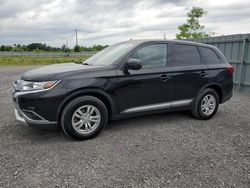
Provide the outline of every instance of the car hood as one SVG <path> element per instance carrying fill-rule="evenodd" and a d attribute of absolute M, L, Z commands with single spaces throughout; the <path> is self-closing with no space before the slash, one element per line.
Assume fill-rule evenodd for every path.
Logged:
<path fill-rule="evenodd" d="M 105 69 L 105 66 L 100 66 L 86 65 L 79 63 L 63 63 L 61 64 L 55 64 L 46 66 L 39 68 L 33 69 L 25 72 L 21 77 L 22 80 L 31 81 L 43 81 L 50 80 L 54 77 L 63 77 L 64 73 L 68 73 L 72 72 L 76 73 L 80 71 L 81 72 L 89 72 L 96 71 L 101 69 Z"/>

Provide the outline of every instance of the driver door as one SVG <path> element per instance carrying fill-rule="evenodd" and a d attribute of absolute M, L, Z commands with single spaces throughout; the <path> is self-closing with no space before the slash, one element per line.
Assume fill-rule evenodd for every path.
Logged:
<path fill-rule="evenodd" d="M 128 70 L 128 73 L 121 70 L 118 71 L 118 76 L 119 88 L 116 89 L 116 96 L 118 97 L 119 105 L 118 104 L 120 113 L 124 113 L 139 112 L 146 111 L 157 110 L 156 107 L 160 107 L 164 103 L 171 101 L 170 95 L 171 91 L 171 81 L 167 74 L 166 74 L 168 62 L 168 43 L 155 43 L 145 45 L 138 48 L 127 58 L 130 59 L 136 59 L 140 60 L 142 65 L 142 69 L 138 70 Z"/>

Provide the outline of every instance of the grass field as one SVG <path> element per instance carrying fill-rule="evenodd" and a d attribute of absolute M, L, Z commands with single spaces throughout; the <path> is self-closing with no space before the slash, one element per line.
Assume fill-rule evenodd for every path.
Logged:
<path fill-rule="evenodd" d="M 7 66 L 24 65 L 46 65 L 50 64 L 63 63 L 75 61 L 83 61 L 87 59 L 89 57 L 85 56 L 80 56 L 82 57 L 0 57 L 0 66 Z"/>

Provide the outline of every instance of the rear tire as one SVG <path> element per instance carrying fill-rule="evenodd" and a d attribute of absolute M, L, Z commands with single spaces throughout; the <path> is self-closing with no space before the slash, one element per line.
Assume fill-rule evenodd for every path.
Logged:
<path fill-rule="evenodd" d="M 67 104 L 64 109 L 61 116 L 61 125 L 63 130 L 66 135 L 74 139 L 81 140 L 89 139 L 94 137 L 96 136 L 103 130 L 107 123 L 108 119 L 108 113 L 107 109 L 105 105 L 102 101 L 95 97 L 89 96 L 82 96 L 75 99 L 74 99 Z"/>
<path fill-rule="evenodd" d="M 216 113 L 218 109 L 219 103 L 219 97 L 216 91 L 212 89 L 208 88 L 203 90 L 198 94 L 198 95 L 195 101 L 193 102 L 192 109 L 191 111 L 193 116 L 198 119 L 205 120 L 211 119 Z"/>

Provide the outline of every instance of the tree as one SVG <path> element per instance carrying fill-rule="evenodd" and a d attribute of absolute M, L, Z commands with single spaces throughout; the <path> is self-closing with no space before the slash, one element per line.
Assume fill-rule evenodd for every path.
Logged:
<path fill-rule="evenodd" d="M 62 51 L 64 52 L 68 52 L 68 49 L 66 45 L 64 43 L 61 48 Z"/>
<path fill-rule="evenodd" d="M 13 49 L 13 47 L 9 45 L 3 45 L 0 47 L 0 51 L 12 51 Z"/>
<path fill-rule="evenodd" d="M 80 52 L 80 46 L 79 45 L 75 45 L 74 50 L 74 52 Z"/>
<path fill-rule="evenodd" d="M 206 26 L 200 25 L 199 21 L 200 20 L 198 19 L 207 14 L 207 10 L 206 12 L 203 8 L 197 7 L 193 7 L 190 12 L 187 13 L 187 23 L 181 24 L 183 25 L 178 26 L 178 28 L 180 31 L 180 33 L 176 34 L 176 38 L 178 39 L 182 39 L 199 38 L 204 38 L 209 37 L 215 33 L 208 32 L 210 33 L 208 33 L 204 31 L 205 27 Z"/>

